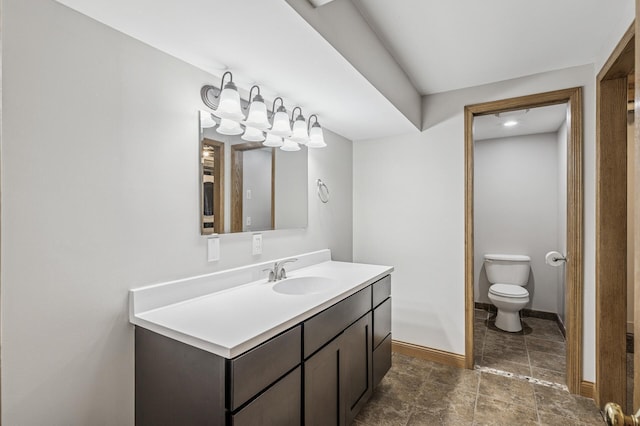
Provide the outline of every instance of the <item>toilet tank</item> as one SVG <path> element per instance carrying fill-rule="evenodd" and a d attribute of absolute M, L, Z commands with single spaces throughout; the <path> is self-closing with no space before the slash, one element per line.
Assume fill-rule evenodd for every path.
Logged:
<path fill-rule="evenodd" d="M 485 269 L 489 282 L 493 283 L 512 284 L 512 285 L 525 286 L 528 280 L 530 268 L 530 257 L 525 255 L 493 254 L 485 254 L 484 259 Z"/>

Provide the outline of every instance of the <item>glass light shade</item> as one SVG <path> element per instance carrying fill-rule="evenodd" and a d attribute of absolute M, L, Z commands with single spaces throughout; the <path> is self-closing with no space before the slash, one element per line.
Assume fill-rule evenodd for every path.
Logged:
<path fill-rule="evenodd" d="M 264 146 L 273 147 L 279 147 L 283 146 L 283 141 L 282 137 L 276 136 L 270 133 L 267 133 L 266 139 L 263 143 Z"/>
<path fill-rule="evenodd" d="M 287 137 L 291 136 L 291 130 L 289 118 L 285 108 L 280 106 L 274 116 L 273 125 L 271 131 L 274 135 L 283 137 Z"/>
<path fill-rule="evenodd" d="M 312 125 L 310 132 L 309 139 L 307 146 L 311 148 L 322 148 L 327 146 L 324 140 L 323 133 L 321 126 L 317 122 Z"/>
<path fill-rule="evenodd" d="M 246 120 L 243 124 L 249 127 L 261 130 L 268 130 L 270 126 L 267 115 L 267 109 L 263 99 L 261 95 L 256 95 L 251 103 L 249 107 L 249 112 Z"/>
<path fill-rule="evenodd" d="M 204 111 L 200 110 L 200 124 L 201 128 L 208 128 L 215 127 L 216 123 L 213 118 L 211 114 L 211 113 Z"/>
<path fill-rule="evenodd" d="M 225 118 L 221 118 L 220 124 L 216 130 L 219 133 L 225 135 L 239 135 L 243 133 L 243 129 L 238 122 Z"/>
<path fill-rule="evenodd" d="M 289 139 L 285 139 L 283 144 L 280 148 L 281 150 L 286 151 L 298 151 L 301 149 L 299 145 L 295 142 Z"/>
<path fill-rule="evenodd" d="M 290 139 L 295 142 L 302 144 L 306 144 L 309 140 L 309 136 L 307 132 L 307 124 L 302 115 L 299 115 L 294 122 L 292 135 Z"/>
<path fill-rule="evenodd" d="M 220 95 L 218 107 L 213 113 L 220 118 L 225 118 L 237 121 L 245 120 L 241 110 L 240 97 L 234 82 L 227 82 L 225 85 Z"/>
<path fill-rule="evenodd" d="M 244 133 L 241 137 L 243 140 L 251 142 L 261 142 L 265 140 L 265 137 L 262 131 L 258 129 L 251 127 L 247 126 Z"/>

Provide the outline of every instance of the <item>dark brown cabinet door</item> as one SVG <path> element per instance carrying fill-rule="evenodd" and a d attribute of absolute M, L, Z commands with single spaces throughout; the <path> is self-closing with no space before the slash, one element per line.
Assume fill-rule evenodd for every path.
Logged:
<path fill-rule="evenodd" d="M 340 340 L 339 336 L 307 360 L 304 365 L 304 372 L 305 426 L 340 426 L 344 424 L 344 414 L 343 407 L 340 403 Z"/>
<path fill-rule="evenodd" d="M 345 410 L 345 424 L 349 425 L 369 398 L 372 392 L 372 319 L 371 311 L 369 313 L 346 329 L 341 337 L 341 377 Z"/>

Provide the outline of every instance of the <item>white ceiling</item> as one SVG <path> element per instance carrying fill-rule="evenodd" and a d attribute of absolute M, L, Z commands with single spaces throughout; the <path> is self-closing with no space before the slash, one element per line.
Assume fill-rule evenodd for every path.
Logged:
<path fill-rule="evenodd" d="M 632 17 L 625 16 L 627 0 L 481 0 L 354 0 L 374 30 L 407 74 L 420 93 L 427 94 L 469 87 L 594 62 L 611 30 L 624 22 L 631 22 Z"/>
<path fill-rule="evenodd" d="M 473 129 L 474 142 L 475 141 L 525 135 L 556 132 L 566 120 L 567 110 L 567 103 L 557 105 L 535 108 L 528 110 L 519 110 L 506 113 L 502 113 L 497 116 L 493 114 L 474 118 Z M 515 121 L 519 124 L 511 127 L 505 127 L 504 123 L 508 121 Z"/>
<path fill-rule="evenodd" d="M 371 81 L 341 54 L 340 47 L 330 43 L 291 7 L 289 0 L 58 0 L 57 1 L 169 54 L 218 76 L 228 69 L 234 73 L 234 79 L 240 88 L 247 90 L 254 82 L 261 86 L 267 102 L 280 95 L 289 106 L 300 105 L 306 115 L 317 113 L 323 126 L 353 140 L 375 138 L 413 132 L 417 129 Z M 629 17 L 623 15 L 629 0 L 542 0 L 526 2 L 522 0 L 336 0 L 315 10 L 327 12 L 341 9 L 335 4 L 353 1 L 383 44 L 406 73 L 419 93 L 428 94 L 489 83 L 592 62 L 601 51 L 603 44 Z M 349 25 L 343 21 L 333 20 L 330 13 L 319 13 L 331 25 Z M 352 51 L 360 36 L 354 28 L 351 44 Z M 361 61 L 359 67 L 370 66 L 371 62 Z M 219 85 L 218 79 L 204 83 Z"/>
<path fill-rule="evenodd" d="M 218 76 L 228 69 L 232 71 L 238 88 L 248 90 L 252 84 L 259 84 L 266 101 L 271 103 L 275 96 L 282 96 L 289 106 L 300 105 L 307 117 L 312 113 L 317 113 L 323 126 L 350 139 L 364 139 L 416 131 L 416 127 L 300 16 L 285 1 L 279 0 L 72 0 L 57 1 L 158 49 Z M 218 79 L 204 83 L 219 85 Z"/>

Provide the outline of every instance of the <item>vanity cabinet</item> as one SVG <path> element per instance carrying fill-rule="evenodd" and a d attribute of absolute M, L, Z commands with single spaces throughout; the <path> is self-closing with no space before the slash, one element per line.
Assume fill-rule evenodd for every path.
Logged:
<path fill-rule="evenodd" d="M 389 369 L 391 363 L 390 306 L 390 276 L 380 280 L 235 358 L 228 359 L 139 327 L 135 330 L 135 369 L 136 425 L 165 425 L 300 426 L 338 426 L 349 425 L 370 397 L 374 387 Z"/>

